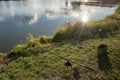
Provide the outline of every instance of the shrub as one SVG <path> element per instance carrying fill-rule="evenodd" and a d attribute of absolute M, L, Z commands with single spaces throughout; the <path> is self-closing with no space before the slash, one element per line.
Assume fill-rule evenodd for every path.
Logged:
<path fill-rule="evenodd" d="M 39 40 L 41 44 L 42 43 L 43 44 L 51 42 L 51 38 L 46 36 L 40 36 Z"/>
<path fill-rule="evenodd" d="M 62 29 L 60 29 L 57 31 L 56 32 L 52 40 L 53 41 L 58 42 L 63 40 L 64 39 L 64 35 L 65 33 L 64 29 L 60 28 Z"/>

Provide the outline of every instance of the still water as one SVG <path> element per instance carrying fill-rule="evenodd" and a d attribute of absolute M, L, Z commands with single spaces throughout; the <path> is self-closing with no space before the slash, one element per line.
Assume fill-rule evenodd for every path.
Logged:
<path fill-rule="evenodd" d="M 33 34 L 36 37 L 42 35 L 52 35 L 57 28 L 61 25 L 67 23 L 65 22 L 70 22 L 79 21 L 86 22 L 90 20 L 102 19 L 107 15 L 113 13 L 114 13 L 116 7 L 114 6 L 105 6 L 87 5 L 83 4 L 75 6 L 71 5 L 71 2 L 75 0 L 26 0 L 24 1 L 0 1 L 0 52 L 6 52 L 13 48 L 16 44 L 22 42 L 20 41 L 25 41 L 25 38 L 28 34 L 29 33 Z M 84 2 L 89 1 L 87 0 L 83 0 Z"/>

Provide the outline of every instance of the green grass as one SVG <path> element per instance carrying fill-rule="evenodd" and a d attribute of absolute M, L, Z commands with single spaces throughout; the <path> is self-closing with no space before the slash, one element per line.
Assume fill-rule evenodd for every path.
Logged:
<path fill-rule="evenodd" d="M 93 38 L 91 39 L 100 38 L 107 38 L 108 36 L 112 36 L 117 33 L 119 33 L 120 29 L 120 14 L 115 14 L 107 16 L 104 20 L 95 21 L 89 22 L 90 23 L 84 25 L 80 22 L 77 22 L 73 24 L 69 23 L 57 30 L 53 38 L 53 41 L 57 42 L 64 41 L 81 41 L 89 39 Z"/>
<path fill-rule="evenodd" d="M 120 5 L 119 5 L 116 10 L 116 13 L 120 14 Z"/>
<path fill-rule="evenodd" d="M 4 60 L 3 59 L 6 55 L 7 54 L 0 53 L 0 61 Z"/>
<path fill-rule="evenodd" d="M 89 22 L 89 24 L 83 25 L 82 23 L 78 22 L 77 22 L 73 24 L 69 23 L 65 25 L 66 26 L 59 29 L 58 29 L 53 37 L 53 38 L 45 36 L 37 37 L 39 38 L 34 38 L 34 36 L 30 34 L 28 35 L 26 43 L 22 44 L 19 44 L 12 50 L 7 54 L 0 53 L 0 61 L 2 62 L 4 57 L 6 57 L 8 64 L 8 65 L 4 64 L 4 66 L 0 68 L 0 80 L 74 80 L 76 77 L 76 80 L 120 80 L 120 54 L 119 56 L 120 50 L 120 20 L 119 7 L 118 7 L 115 14 L 109 15 L 103 20 Z M 106 61 L 99 62 L 99 59 L 98 54 L 102 51 L 97 48 L 101 44 L 106 44 L 108 48 L 106 52 L 109 53 L 107 57 L 109 58 L 110 66 L 113 68 L 103 70 L 99 68 L 99 65 L 103 65 L 104 68 L 105 66 L 104 64 Z M 67 68 L 64 64 L 64 59 L 58 56 L 63 56 L 71 60 L 72 68 L 69 67 L 67 70 Z M 82 64 L 95 70 L 96 71 L 91 71 L 76 64 L 73 62 L 76 62 Z M 78 48 L 78 44 L 82 44 L 80 43 L 84 44 L 82 48 Z M 102 59 L 106 58 L 102 55 L 101 59 Z"/>
<path fill-rule="evenodd" d="M 92 39 L 84 41 L 83 44 L 85 45 L 87 45 L 82 48 L 84 49 L 80 49 L 75 45 L 77 44 L 65 43 L 54 43 L 50 44 L 55 46 L 55 47 L 45 52 L 42 52 L 42 54 L 38 45 L 37 47 L 39 48 L 33 49 L 34 54 L 37 49 L 38 51 L 39 52 L 35 55 L 25 56 L 20 56 L 15 60 L 11 61 L 8 66 L 6 66 L 0 70 L 0 79 L 5 80 L 10 80 L 8 79 L 17 80 L 21 79 L 24 80 L 35 80 L 33 79 L 42 80 L 47 80 L 45 79 L 54 80 L 72 80 L 74 79 L 73 74 L 74 74 L 74 70 L 70 68 L 67 71 L 67 69 L 64 65 L 64 59 L 61 58 L 55 55 L 60 55 L 65 57 L 71 60 L 72 61 L 80 63 L 92 68 L 96 70 L 95 72 L 90 71 L 72 62 L 73 68 L 77 68 L 81 77 L 81 80 L 87 80 L 85 79 L 92 80 L 90 79 L 97 80 L 114 80 L 115 78 L 118 80 L 120 79 L 119 73 L 120 69 L 120 58 L 119 54 L 120 50 L 120 35 L 116 35 L 116 37 L 106 38 L 101 41 L 101 39 Z M 98 67 L 97 49 L 96 49 L 97 47 L 94 48 L 90 46 L 87 46 L 90 44 L 99 46 L 101 44 L 105 44 L 108 46 L 109 58 L 112 65 L 112 70 L 105 71 L 105 72 L 100 70 Z"/>
<path fill-rule="evenodd" d="M 87 40 L 93 38 L 91 39 L 100 38 L 107 38 L 108 36 L 112 36 L 120 32 L 120 15 L 119 10 L 120 12 L 120 6 L 117 7 L 119 8 L 117 8 L 115 13 L 107 16 L 105 19 L 101 20 L 93 21 L 89 22 L 86 24 L 80 23 L 82 22 L 77 22 L 73 24 L 74 23 L 67 23 L 67 24 L 62 26 L 62 27 L 58 29 L 54 35 L 52 40 L 56 42 L 67 41 L 80 41 Z"/>

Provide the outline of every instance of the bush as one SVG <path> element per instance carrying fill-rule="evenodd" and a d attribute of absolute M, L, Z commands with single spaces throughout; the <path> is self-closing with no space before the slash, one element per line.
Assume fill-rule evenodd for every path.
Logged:
<path fill-rule="evenodd" d="M 58 30 L 55 34 L 52 40 L 53 41 L 58 42 L 63 40 L 64 38 L 64 34 L 65 32 L 62 28 Z"/>
<path fill-rule="evenodd" d="M 46 36 L 41 36 L 39 39 L 40 43 L 44 44 L 47 43 L 51 42 L 51 38 Z"/>

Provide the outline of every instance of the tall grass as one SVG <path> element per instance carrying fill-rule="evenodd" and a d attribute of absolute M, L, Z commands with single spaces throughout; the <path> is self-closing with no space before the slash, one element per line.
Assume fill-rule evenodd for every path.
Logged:
<path fill-rule="evenodd" d="M 80 41 L 78 40 L 83 40 L 93 37 L 92 34 L 92 28 L 90 27 L 87 26 L 89 25 L 86 25 L 82 26 L 84 25 L 80 22 L 77 22 L 73 24 L 69 23 L 65 25 L 65 26 L 60 28 L 59 30 L 58 28 L 58 32 L 57 30 L 53 38 L 53 41 L 61 41 L 68 40 L 69 41 L 73 40 Z"/>
<path fill-rule="evenodd" d="M 88 22 L 88 23 L 83 25 L 82 22 L 77 22 L 73 24 L 72 23 L 68 23 L 65 25 L 64 25 L 56 31 L 53 37 L 53 41 L 57 42 L 62 41 L 81 41 L 92 38 L 105 38 L 109 36 L 113 36 L 114 34 L 119 33 L 120 29 L 120 16 L 119 12 L 120 10 L 120 6 L 116 9 L 116 13 L 109 15 L 104 19 L 102 20 Z"/>
<path fill-rule="evenodd" d="M 32 55 L 37 55 L 38 53 L 42 53 L 47 51 L 47 49 L 48 51 L 50 47 L 49 44 L 51 42 L 51 38 L 46 36 L 41 36 L 37 38 L 33 38 L 35 37 L 31 34 L 28 34 L 27 38 L 26 36 L 26 40 L 27 42 L 23 44 L 19 44 L 15 46 L 17 47 L 13 47 L 15 48 L 9 52 L 11 53 L 7 54 L 7 57 L 13 60 L 14 60 L 20 57 L 28 57 Z"/>
<path fill-rule="evenodd" d="M 6 55 L 7 54 L 1 53 L 0 54 L 0 61 L 3 61 L 3 59 Z"/>
<path fill-rule="evenodd" d="M 77 41 L 81 41 L 92 38 L 106 38 L 107 36 L 111 36 L 115 34 L 115 32 L 119 31 L 120 27 L 120 21 L 116 20 L 117 19 L 119 19 L 119 17 L 116 18 L 114 17 L 116 19 L 109 19 L 110 18 L 114 16 L 110 16 L 109 17 L 108 19 L 108 17 L 104 20 L 98 21 L 94 21 L 88 24 L 84 25 L 83 26 L 81 22 L 78 23 L 78 22 L 74 24 L 66 24 L 66 26 L 62 27 L 57 31 L 56 32 L 53 38 L 53 41 L 57 42 L 60 41 L 70 41 L 72 40 Z"/>
<path fill-rule="evenodd" d="M 116 10 L 116 13 L 120 14 L 120 3 Z"/>

